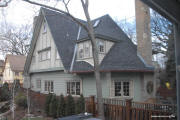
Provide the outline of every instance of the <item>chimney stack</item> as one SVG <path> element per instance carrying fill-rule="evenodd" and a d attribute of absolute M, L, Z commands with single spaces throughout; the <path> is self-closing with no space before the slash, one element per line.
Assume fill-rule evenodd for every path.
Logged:
<path fill-rule="evenodd" d="M 147 65 L 152 65 L 152 42 L 151 38 L 150 21 L 150 11 L 148 6 L 143 3 L 139 0 L 135 0 L 135 7 L 136 23 L 136 29 L 137 45 L 137 50 L 138 54 L 142 57 Z"/>

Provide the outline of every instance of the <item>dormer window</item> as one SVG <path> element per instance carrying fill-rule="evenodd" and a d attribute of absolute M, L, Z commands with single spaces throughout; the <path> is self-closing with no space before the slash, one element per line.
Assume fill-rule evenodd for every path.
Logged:
<path fill-rule="evenodd" d="M 98 47 L 99 53 L 105 53 L 105 42 L 100 40 L 99 42 L 98 40 Z"/>
<path fill-rule="evenodd" d="M 44 19 L 43 29 L 43 33 L 46 33 L 47 31 L 47 25 L 45 20 Z"/>

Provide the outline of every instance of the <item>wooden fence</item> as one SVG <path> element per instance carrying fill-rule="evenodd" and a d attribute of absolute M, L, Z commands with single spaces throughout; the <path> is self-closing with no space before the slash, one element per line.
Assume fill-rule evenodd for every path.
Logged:
<path fill-rule="evenodd" d="M 104 112 L 106 120 L 173 120 L 173 119 L 175 120 L 176 106 L 174 105 L 153 104 L 148 103 L 132 102 L 132 100 L 126 100 L 108 99 L 103 99 L 104 107 Z M 90 98 L 86 98 L 86 111 L 91 113 L 95 116 L 97 116 L 97 104 L 96 100 L 92 95 Z"/>

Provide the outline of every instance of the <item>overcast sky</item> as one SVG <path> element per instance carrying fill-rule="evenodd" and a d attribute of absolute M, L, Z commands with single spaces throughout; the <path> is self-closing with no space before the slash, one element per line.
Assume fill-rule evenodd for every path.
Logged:
<path fill-rule="evenodd" d="M 124 20 L 125 18 L 129 20 L 134 19 L 135 11 L 135 5 L 134 7 L 135 0 L 89 0 L 89 10 L 91 18 L 92 19 L 94 19 L 103 15 L 108 14 L 115 20 Z M 28 3 L 24 2 L 20 0 L 12 0 L 8 7 L 4 8 L 3 7 L 5 16 L 6 14 L 7 22 L 8 22 L 19 25 L 32 23 L 34 14 L 39 10 L 39 7 L 32 5 Z M 78 18 L 85 19 L 80 0 L 71 0 L 69 7 L 70 13 L 71 13 Z M 61 9 L 63 9 L 65 8 L 60 4 L 59 3 L 57 7 Z M 41 2 L 45 0 L 37 0 L 40 1 Z M 2 58 L 2 57 L 0 54 L 0 58 Z M 47 1 L 51 1 L 53 0 L 49 0 Z M 55 5 L 54 2 L 53 5 Z"/>
<path fill-rule="evenodd" d="M 90 15 L 92 19 L 99 17 L 103 15 L 108 14 L 115 19 L 123 19 L 127 18 L 134 17 L 135 12 L 135 8 L 134 4 L 135 0 L 89 0 L 89 9 Z M 34 7 L 28 3 L 24 2 L 20 0 L 12 0 L 13 2 L 9 5 L 8 10 L 6 13 L 8 21 L 18 24 L 25 24 L 30 22 L 28 21 L 32 21 L 32 15 L 39 9 L 36 7 Z M 71 0 L 70 4 L 69 5 L 70 12 L 75 16 L 76 16 L 79 18 L 84 19 L 84 14 L 82 10 L 82 6 L 81 5 L 80 0 Z M 62 9 L 63 9 L 63 6 L 59 4 L 58 7 Z M 38 0 L 39 2 L 44 1 L 42 0 Z M 5 9 L 7 9 L 6 7 Z"/>

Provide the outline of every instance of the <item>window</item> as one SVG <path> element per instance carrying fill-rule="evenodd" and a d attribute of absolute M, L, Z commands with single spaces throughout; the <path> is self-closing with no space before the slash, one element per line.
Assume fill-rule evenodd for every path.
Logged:
<path fill-rule="evenodd" d="M 56 59 L 60 59 L 59 53 L 58 52 L 56 48 L 55 53 Z"/>
<path fill-rule="evenodd" d="M 36 80 L 36 88 L 39 88 L 37 89 L 41 88 L 41 80 L 37 79 L 39 80 Z"/>
<path fill-rule="evenodd" d="M 80 43 L 78 47 L 78 58 L 82 59 L 83 57 L 84 59 L 84 52 L 83 47 L 83 43 Z"/>
<path fill-rule="evenodd" d="M 43 28 L 43 33 L 46 33 L 47 31 L 47 26 L 46 21 L 44 21 Z"/>
<path fill-rule="evenodd" d="M 100 41 L 99 39 L 98 44 L 99 53 L 105 53 L 105 42 L 101 40 Z"/>
<path fill-rule="evenodd" d="M 114 89 L 114 95 L 117 96 L 121 96 L 126 97 L 130 96 L 130 81 L 115 81 L 114 83 L 114 87 L 115 91 Z"/>
<path fill-rule="evenodd" d="M 78 81 L 74 81 L 72 82 L 67 82 L 67 94 L 76 95 L 80 95 L 80 82 Z"/>
<path fill-rule="evenodd" d="M 50 93 L 54 92 L 54 85 L 53 81 L 45 81 L 45 90 L 46 92 L 50 92 Z"/>
<path fill-rule="evenodd" d="M 51 57 L 51 51 L 50 50 L 47 50 L 39 52 L 38 56 L 39 54 L 38 58 L 39 56 L 39 61 L 49 60 Z"/>
<path fill-rule="evenodd" d="M 90 58 L 90 43 L 89 42 L 85 42 L 84 45 L 84 57 L 88 58 L 89 56 Z"/>

